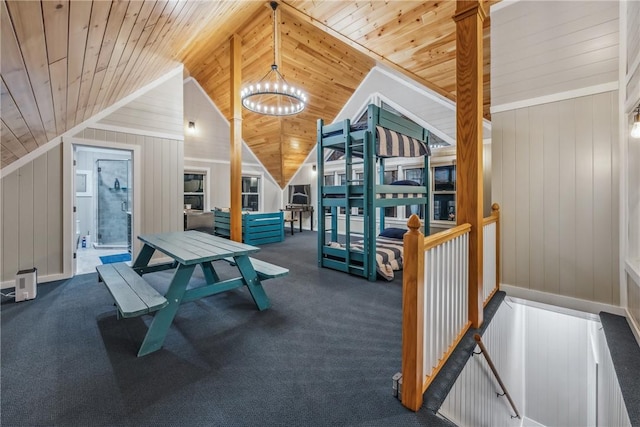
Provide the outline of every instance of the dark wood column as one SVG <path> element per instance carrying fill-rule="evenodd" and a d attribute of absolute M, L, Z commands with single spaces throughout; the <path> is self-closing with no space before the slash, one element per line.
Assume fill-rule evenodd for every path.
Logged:
<path fill-rule="evenodd" d="M 486 15 L 479 0 L 458 0 L 455 16 L 456 28 L 457 128 L 456 148 L 457 164 L 457 224 L 469 223 L 471 227 L 469 242 L 469 319 L 475 329 L 483 323 L 483 306 L 482 302 L 483 280 L 483 139 L 482 130 L 483 84 L 483 22 Z"/>
<path fill-rule="evenodd" d="M 230 111 L 231 115 L 230 120 L 230 193 L 230 238 L 235 241 L 242 242 L 241 184 L 242 176 L 242 109 L 240 96 L 241 76 L 241 48 L 240 37 L 235 33 L 230 40 L 230 59 L 231 63 L 230 76 Z"/>

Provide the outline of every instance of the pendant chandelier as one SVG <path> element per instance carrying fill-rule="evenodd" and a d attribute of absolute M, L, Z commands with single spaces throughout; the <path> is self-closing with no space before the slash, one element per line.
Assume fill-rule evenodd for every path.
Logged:
<path fill-rule="evenodd" d="M 278 69 L 277 60 L 277 53 L 276 34 L 277 29 L 276 14 L 277 2 L 271 2 L 270 4 L 273 11 L 273 42 L 274 60 L 270 70 L 258 83 L 246 85 L 241 91 L 241 98 L 243 106 L 249 110 L 259 114 L 275 116 L 283 116 L 296 114 L 301 112 L 305 107 L 307 97 L 305 93 L 298 88 L 288 84 Z"/>

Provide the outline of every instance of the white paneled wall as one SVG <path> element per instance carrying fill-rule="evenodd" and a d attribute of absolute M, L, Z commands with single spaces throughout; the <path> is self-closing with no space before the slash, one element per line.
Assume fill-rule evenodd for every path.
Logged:
<path fill-rule="evenodd" d="M 499 308 L 482 339 L 501 377 L 524 420 L 523 426 L 626 426 L 630 425 L 615 372 L 600 322 L 584 313 L 552 311 L 553 307 L 525 305 L 508 299 Z M 509 418 L 514 413 L 505 397 L 496 397 L 496 393 L 501 391 L 482 354 L 470 358 L 439 411 L 444 416 L 461 426 L 519 426 L 521 421 Z"/>
<path fill-rule="evenodd" d="M 587 355 L 591 350 L 589 339 L 589 324 L 594 321 L 535 307 L 525 307 L 525 374 L 526 416 L 546 426 L 571 426 L 582 427 L 587 425 L 588 408 L 587 404 L 589 396 Z M 592 388 L 591 395 L 596 392 Z"/>
<path fill-rule="evenodd" d="M 497 284 L 496 272 L 497 230 L 497 222 L 493 222 L 488 224 L 483 225 L 483 303 L 486 303 Z"/>
<path fill-rule="evenodd" d="M 600 327 L 590 328 L 592 342 L 596 351 L 596 362 L 598 363 L 597 378 L 597 426 L 632 427 L 628 414 L 622 395 L 610 354 L 607 345 L 604 333 Z"/>
<path fill-rule="evenodd" d="M 519 1 L 491 12 L 491 85 L 492 109 L 519 101 L 611 83 L 618 81 L 618 30 L 619 20 L 618 2 L 604 1 L 593 1 L 576 3 L 571 1 L 538 2 L 534 1 Z"/>
<path fill-rule="evenodd" d="M 633 320 L 632 326 L 635 326 L 636 334 L 640 334 L 640 140 L 627 137 L 633 122 L 633 111 L 624 122 L 623 132 L 628 139 L 623 145 L 626 150 L 626 155 L 621 164 L 625 180 L 624 206 L 626 223 L 624 228 L 626 243 L 626 252 L 624 262 L 626 270 L 623 285 L 626 289 L 628 314 Z M 624 101 L 625 113 L 640 105 L 640 2 L 630 1 L 625 3 L 623 9 L 626 13 L 627 55 L 621 62 L 627 84 L 625 88 Z"/>
<path fill-rule="evenodd" d="M 493 114 L 492 165 L 492 199 L 501 206 L 501 283 L 525 288 L 614 305 L 619 304 L 619 196 L 618 103 L 616 91 L 593 95 Z"/>
<path fill-rule="evenodd" d="M 630 326 L 635 326 L 637 331 L 640 331 L 640 283 L 635 278 L 628 274 L 626 276 L 627 295 L 628 305 L 628 312 L 631 317 L 636 324 Z"/>
<path fill-rule="evenodd" d="M 462 427 L 499 427 L 506 426 L 513 427 L 520 426 L 521 420 L 511 418 L 514 413 L 505 396 L 499 398 L 495 393 L 502 392 L 483 355 L 474 355 L 468 362 L 444 402 L 439 412 Z M 518 410 L 522 414 L 525 409 L 524 396 L 524 340 L 523 336 L 524 306 L 517 304 L 508 304 L 502 303 L 482 339 Z"/>
<path fill-rule="evenodd" d="M 63 231 L 62 144 L 57 146 L 3 178 L 1 182 L 2 188 L 2 217 L 1 280 L 6 287 L 13 286 L 15 275 L 20 269 L 37 268 L 38 281 L 56 280 L 63 272 Z"/>
<path fill-rule="evenodd" d="M 634 1 L 629 1 L 625 3 L 626 9 L 626 28 L 627 60 L 628 65 L 626 71 L 627 75 L 631 70 L 631 64 L 640 59 L 640 2 Z"/>
<path fill-rule="evenodd" d="M 100 124 L 128 129 L 134 129 L 155 134 L 165 134 L 182 140 L 183 131 L 182 74 L 177 74 L 166 82 L 152 89 L 99 121 Z"/>

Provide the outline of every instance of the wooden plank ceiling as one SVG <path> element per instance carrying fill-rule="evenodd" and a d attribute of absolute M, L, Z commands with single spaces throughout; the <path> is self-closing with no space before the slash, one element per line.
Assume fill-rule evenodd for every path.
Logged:
<path fill-rule="evenodd" d="M 242 81 L 257 81 L 267 72 L 273 61 L 273 33 L 272 12 L 266 1 L 181 1 L 177 0 L 113 1 L 7 1 L 3 0 L 1 6 L 1 166 L 6 166 L 171 70 L 180 62 L 202 86 L 224 115 L 229 119 L 229 36 L 235 33 L 242 38 Z M 317 118 L 332 121 L 375 63 L 382 63 L 403 73 L 455 102 L 455 24 L 451 18 L 455 9 L 455 1 L 345 1 L 287 0 L 280 4 L 278 26 L 280 36 L 279 67 L 288 82 L 303 87 L 310 97 L 304 113 L 282 118 L 263 116 L 243 110 L 243 138 L 283 188 L 314 146 Z M 489 118 L 489 23 L 487 19 L 485 35 L 485 117 Z"/>

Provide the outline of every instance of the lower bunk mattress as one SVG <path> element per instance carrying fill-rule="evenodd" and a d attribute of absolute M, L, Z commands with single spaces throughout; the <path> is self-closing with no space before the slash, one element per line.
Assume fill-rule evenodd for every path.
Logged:
<path fill-rule="evenodd" d="M 403 240 L 383 237 L 376 237 L 376 270 L 379 275 L 388 281 L 392 281 L 395 277 L 394 272 L 403 269 Z M 350 246 L 351 250 L 365 253 L 364 240 L 352 242 Z M 327 246 L 334 248 L 346 248 L 346 245 L 336 242 L 330 242 Z"/>

